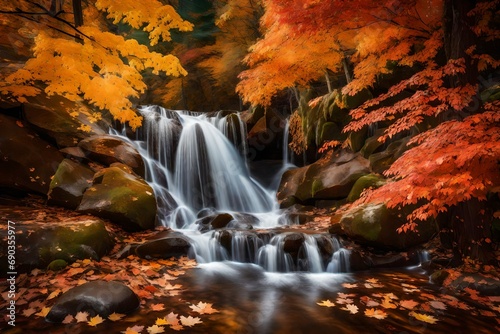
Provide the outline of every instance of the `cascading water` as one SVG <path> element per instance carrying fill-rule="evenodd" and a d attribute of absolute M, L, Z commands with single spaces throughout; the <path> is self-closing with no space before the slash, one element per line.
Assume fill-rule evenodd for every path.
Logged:
<path fill-rule="evenodd" d="M 163 225 L 179 230 L 191 240 L 193 255 L 200 264 L 218 261 L 232 261 L 257 264 L 271 272 L 309 271 L 314 273 L 325 272 L 346 272 L 348 268 L 348 252 L 342 249 L 337 239 L 329 236 L 270 230 L 284 223 L 289 224 L 288 220 L 279 214 L 274 194 L 264 189 L 251 177 L 244 159 L 248 151 L 246 140 L 246 126 L 237 113 L 223 112 L 208 114 L 167 110 L 157 106 L 142 107 L 143 125 L 134 144 L 142 155 L 147 167 L 146 178 L 155 191 L 159 208 L 159 217 Z M 231 213 L 236 220 L 228 225 L 236 227 L 202 233 L 198 230 L 197 217 L 203 210 Z M 265 230 L 239 230 L 238 217 L 252 217 L 252 227 Z M 293 166 L 288 160 L 289 154 L 285 153 L 282 173 Z M 328 252 L 320 251 L 319 239 L 323 243 L 329 244 Z M 288 150 L 288 135 L 286 141 L 284 150 Z"/>

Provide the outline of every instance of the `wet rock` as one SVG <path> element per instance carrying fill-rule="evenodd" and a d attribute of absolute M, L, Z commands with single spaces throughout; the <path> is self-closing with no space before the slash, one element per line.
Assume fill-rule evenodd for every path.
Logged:
<path fill-rule="evenodd" d="M 343 152 L 336 154 L 331 153 L 311 165 L 287 171 L 283 174 L 277 195 L 280 205 L 290 202 L 290 197 L 305 204 L 313 200 L 332 200 L 341 199 L 347 197 L 353 185 L 360 177 L 369 173 L 369 162 L 358 154 L 351 153 L 343 151 Z"/>
<path fill-rule="evenodd" d="M 266 160 L 281 159 L 281 151 L 283 135 L 284 125 L 285 120 L 281 115 L 269 109 L 264 112 L 264 113 L 257 121 L 255 124 L 247 124 L 248 131 L 247 140 L 248 138 L 249 156 L 249 160 Z"/>
<path fill-rule="evenodd" d="M 0 189 L 17 193 L 20 192 L 37 193 L 45 196 L 49 189 L 51 178 L 55 173 L 63 157 L 56 149 L 43 140 L 39 138 L 37 134 L 27 128 L 27 124 L 17 121 L 13 118 L 0 114 L 0 130 L 1 134 L 0 139 Z"/>
<path fill-rule="evenodd" d="M 297 258 L 298 254 L 301 249 L 305 239 L 304 235 L 301 233 L 290 233 L 285 236 L 284 241 L 283 250 L 288 253 L 295 259 Z"/>
<path fill-rule="evenodd" d="M 98 162 L 107 166 L 111 165 L 112 163 L 119 162 L 131 167 L 133 171 L 142 177 L 145 175 L 145 166 L 141 156 L 138 152 L 132 145 L 121 140 L 120 138 L 108 135 L 101 135 L 99 136 L 93 136 L 85 139 L 79 142 L 78 146 L 85 154 L 88 159 Z"/>
<path fill-rule="evenodd" d="M 485 276 L 479 273 L 463 273 L 461 276 L 455 279 L 448 286 L 458 291 L 463 291 L 466 287 L 477 291 L 482 295 L 489 296 L 500 296 L 500 279 L 497 277 L 493 277 Z M 445 281 L 441 278 L 448 275 L 443 274 L 439 276 L 440 282 Z M 437 281 L 435 273 L 431 277 L 433 281 Z"/>
<path fill-rule="evenodd" d="M 414 246 L 420 245 L 430 240 L 437 232 L 437 226 L 429 222 L 421 223 L 417 226 L 418 232 L 397 233 L 397 229 L 406 222 L 406 213 L 399 211 L 387 209 L 384 204 L 368 204 L 360 206 L 345 214 L 340 219 L 340 224 L 344 233 L 350 238 L 364 245 L 368 245 L 382 249 L 407 249 Z"/>
<path fill-rule="evenodd" d="M 50 204 L 62 206 L 71 209 L 76 209 L 80 203 L 86 189 L 91 185 L 94 173 L 90 168 L 68 159 L 64 159 L 60 164 L 50 184 L 48 195 L 48 203 Z"/>
<path fill-rule="evenodd" d="M 67 147 L 59 150 L 63 155 L 65 158 L 72 159 L 78 161 L 89 161 L 86 156 L 82 149 L 78 147 Z"/>
<path fill-rule="evenodd" d="M 197 221 L 197 223 L 199 226 L 199 230 L 203 232 L 205 232 L 212 229 L 217 229 L 226 227 L 234 218 L 231 214 L 227 213 L 217 213 L 215 214 L 209 215 L 202 218 Z"/>
<path fill-rule="evenodd" d="M 93 181 L 93 185 L 85 191 L 81 202 L 77 209 L 78 211 L 92 214 L 99 217 L 108 219 L 117 224 L 127 231 L 136 231 L 154 228 L 157 211 L 156 201 L 153 190 L 144 180 L 117 167 L 109 167 L 95 174 Z"/>
<path fill-rule="evenodd" d="M 87 312 L 91 318 L 98 315 L 106 319 L 111 313 L 128 314 L 136 310 L 140 306 L 140 301 L 137 295 L 127 286 L 119 282 L 92 281 L 73 288 L 69 290 L 59 297 L 45 318 L 48 322 L 62 322 L 67 315 L 71 315 L 75 316 L 78 312 Z"/>
<path fill-rule="evenodd" d="M 85 110 L 87 115 L 94 112 L 82 103 L 70 101 L 60 96 L 53 96 L 49 97 L 44 94 L 41 94 L 35 97 L 30 97 L 24 107 L 24 115 L 26 119 L 36 131 L 51 139 L 59 147 L 75 146 L 79 141 L 92 135 L 98 134 L 102 135 L 107 132 L 97 124 L 89 121 L 85 113 L 80 113 L 75 118 L 69 114 L 74 111 Z M 90 130 L 89 133 L 80 129 L 82 125 L 88 126 Z"/>
<path fill-rule="evenodd" d="M 167 259 L 174 257 L 188 256 L 191 248 L 191 243 L 188 237 L 185 236 L 180 233 L 170 232 L 165 236 L 147 241 L 136 248 L 135 252 L 139 257 L 148 259 L 155 258 Z"/>
<path fill-rule="evenodd" d="M 114 245 L 114 240 L 106 229 L 103 221 L 96 218 L 80 217 L 70 218 L 46 217 L 39 215 L 35 219 L 25 220 L 21 218 L 16 219 L 16 243 L 23 246 L 16 249 L 16 268 L 18 272 L 28 272 L 35 268 L 46 269 L 54 260 L 64 261 L 70 264 L 77 260 L 88 258 L 98 260 L 112 249 Z M 7 264 L 7 255 L 0 249 L 0 265 Z"/>

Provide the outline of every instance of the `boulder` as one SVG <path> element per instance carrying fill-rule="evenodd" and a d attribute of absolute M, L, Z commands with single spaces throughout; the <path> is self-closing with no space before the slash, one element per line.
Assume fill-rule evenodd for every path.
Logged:
<path fill-rule="evenodd" d="M 204 217 L 198 220 L 197 223 L 199 226 L 199 230 L 203 232 L 213 229 L 217 229 L 225 227 L 235 218 L 230 214 L 228 213 L 216 213 Z"/>
<path fill-rule="evenodd" d="M 94 112 L 82 103 L 70 101 L 60 96 L 53 96 L 49 97 L 43 94 L 33 97 L 28 98 L 28 103 L 24 104 L 24 115 L 26 119 L 37 132 L 49 138 L 56 143 L 57 146 L 62 148 L 76 145 L 81 140 L 91 135 L 102 135 L 107 132 L 94 122 L 89 121 L 88 116 Z M 81 128 L 82 124 L 88 127 L 89 131 L 85 131 Z M 69 115 L 73 112 L 76 112 L 77 116 Z"/>
<path fill-rule="evenodd" d="M 298 203 L 306 204 L 315 200 L 332 200 L 341 199 L 347 197 L 354 183 L 362 176 L 370 173 L 369 162 L 358 154 L 343 151 L 335 154 L 331 152 L 313 164 L 304 167 L 291 170 L 284 173 L 281 180 L 277 195 L 280 206 L 284 203 Z"/>
<path fill-rule="evenodd" d="M 79 142 L 78 147 L 80 147 L 88 159 L 101 163 L 107 166 L 111 165 L 112 163 L 119 162 L 131 167 L 133 171 L 142 177 L 145 175 L 145 166 L 141 156 L 137 150 L 130 144 L 117 137 L 109 135 L 101 135 L 97 136 L 93 136 L 85 139 Z"/>
<path fill-rule="evenodd" d="M 380 152 L 372 154 L 368 157 L 372 170 L 377 173 L 382 173 L 390 167 L 405 151 L 410 148 L 406 145 L 411 137 L 406 137 L 401 139 L 393 141 L 389 144 L 386 149 Z"/>
<path fill-rule="evenodd" d="M 76 209 L 80 203 L 84 192 L 92 183 L 94 173 L 90 168 L 68 159 L 64 159 L 60 164 L 50 184 L 50 188 L 48 194 L 48 203 L 65 207 L 71 209 Z"/>
<path fill-rule="evenodd" d="M 167 259 L 174 257 L 188 256 L 191 248 L 191 244 L 189 238 L 185 236 L 180 233 L 175 232 L 171 232 L 166 236 L 156 239 L 147 241 L 137 247 L 135 251 L 138 256 L 142 258 L 150 259 L 155 258 Z"/>
<path fill-rule="evenodd" d="M 80 217 L 65 218 L 61 220 L 59 216 L 38 214 L 28 219 L 16 217 L 16 243 L 23 246 L 16 249 L 16 268 L 18 272 L 29 272 L 35 268 L 46 269 L 54 260 L 63 260 L 68 263 L 72 263 L 76 260 L 90 258 L 98 260 L 112 249 L 115 242 L 105 227 L 105 223 L 98 218 Z M 7 264 L 7 255 L 0 250 L 0 256 L 1 264 Z M 6 209 L 12 211 L 12 206 Z"/>
<path fill-rule="evenodd" d="M 340 218 L 340 224 L 344 233 L 349 237 L 361 244 L 371 246 L 382 249 L 389 249 L 404 250 L 424 243 L 430 240 L 437 232 L 437 225 L 430 222 L 424 222 L 417 225 L 417 232 L 398 233 L 396 230 L 406 222 L 406 214 L 401 211 L 397 211 L 394 209 L 389 209 L 383 204 L 365 204 L 351 210 Z"/>
<path fill-rule="evenodd" d="M 359 198 L 361 194 L 365 189 L 372 188 L 377 188 L 381 186 L 385 183 L 385 179 L 381 176 L 376 174 L 369 174 L 361 177 L 356 181 L 351 190 L 347 198 L 348 202 L 353 202 Z"/>
<path fill-rule="evenodd" d="M 150 229 L 155 226 L 157 209 L 155 196 L 152 188 L 142 179 L 133 174 L 128 173 L 117 166 L 106 168 L 95 174 L 93 181 L 93 185 L 85 191 L 81 202 L 77 209 L 78 211 L 92 214 L 96 216 L 108 219 L 117 224 L 127 231 L 136 231 Z"/>
<path fill-rule="evenodd" d="M 40 138 L 33 132 L 27 128 L 27 124 L 13 118 L 0 114 L 0 129 L 1 133 L 0 140 L 0 189 L 4 189 L 9 191 L 35 193 L 46 195 L 49 189 L 49 185 L 52 177 L 56 171 L 63 157 L 56 149 Z"/>
<path fill-rule="evenodd" d="M 136 310 L 140 306 L 140 301 L 137 295 L 128 287 L 122 283 L 113 281 L 108 282 L 104 281 L 92 281 L 70 289 L 59 297 L 45 318 L 49 322 L 62 322 L 67 315 L 71 315 L 75 316 L 78 312 L 87 312 L 90 317 L 99 316 L 106 318 L 113 313 L 128 314 Z"/>

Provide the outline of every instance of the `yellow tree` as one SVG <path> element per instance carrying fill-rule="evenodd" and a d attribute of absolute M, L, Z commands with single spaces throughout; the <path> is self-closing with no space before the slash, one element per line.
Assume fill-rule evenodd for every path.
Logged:
<path fill-rule="evenodd" d="M 49 95 L 57 94 L 74 101 L 86 100 L 100 109 L 109 111 L 116 120 L 127 122 L 134 129 L 141 125 L 141 117 L 135 113 L 131 99 L 139 97 L 147 88 L 142 76 L 143 71 L 149 70 L 154 74 L 163 74 L 177 76 L 187 74 L 176 57 L 169 54 L 165 55 L 150 51 L 148 46 L 139 44 L 135 39 L 128 39 L 107 30 L 106 23 L 99 19 L 99 12 L 106 12 L 109 19 L 115 24 L 122 22 L 148 33 L 151 45 L 171 40 L 170 29 L 187 31 L 192 29 L 192 25 L 181 18 L 172 7 L 155 0 L 140 2 L 129 0 L 123 1 L 97 0 L 88 2 L 83 9 L 83 24 L 77 20 L 73 23 L 72 8 L 65 4 L 56 11 L 50 6 L 50 1 L 23 1 L 13 4 L 2 1 L 2 15 L 24 17 L 29 24 L 30 34 L 34 37 L 33 56 L 19 69 L 13 73 L 9 73 L 0 84 L 0 97 L 4 100 L 13 100 L 24 102 L 26 96 L 33 96 L 43 90 Z"/>

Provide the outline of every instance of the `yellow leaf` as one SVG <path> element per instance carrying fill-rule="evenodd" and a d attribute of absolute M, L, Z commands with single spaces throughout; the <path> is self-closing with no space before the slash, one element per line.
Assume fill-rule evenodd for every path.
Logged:
<path fill-rule="evenodd" d="M 154 323 L 159 326 L 163 325 L 167 325 L 170 324 L 169 321 L 168 321 L 164 318 L 157 318 L 156 322 Z"/>
<path fill-rule="evenodd" d="M 51 293 L 47 298 L 47 300 L 50 300 L 58 296 L 61 292 L 61 290 L 59 289 L 57 289 Z"/>
<path fill-rule="evenodd" d="M 41 311 L 35 314 L 36 315 L 41 317 L 45 317 L 50 311 L 51 307 L 44 307 Z"/>
<path fill-rule="evenodd" d="M 125 315 L 123 314 L 113 313 L 107 317 L 109 318 L 108 319 L 112 321 L 116 321 L 121 320 Z"/>
<path fill-rule="evenodd" d="M 324 300 L 319 303 L 316 304 L 320 306 L 330 307 L 334 307 L 335 305 L 335 303 L 334 303 L 329 300 Z"/>
<path fill-rule="evenodd" d="M 104 322 L 105 319 L 104 319 L 98 315 L 97 315 L 94 317 L 90 318 L 89 322 L 88 320 L 88 325 L 94 327 L 103 322 Z"/>
<path fill-rule="evenodd" d="M 156 325 L 154 325 L 147 328 L 147 332 L 150 334 L 164 333 L 164 327 Z"/>
<path fill-rule="evenodd" d="M 370 317 L 372 317 L 381 320 L 381 319 L 385 319 L 387 317 L 387 313 L 381 310 L 375 309 L 371 308 L 373 309 L 368 309 L 364 311 L 365 316 Z"/>
<path fill-rule="evenodd" d="M 434 317 L 429 315 L 417 313 L 412 311 L 412 312 L 409 313 L 409 315 L 420 321 L 432 324 L 435 324 L 438 320 Z"/>

